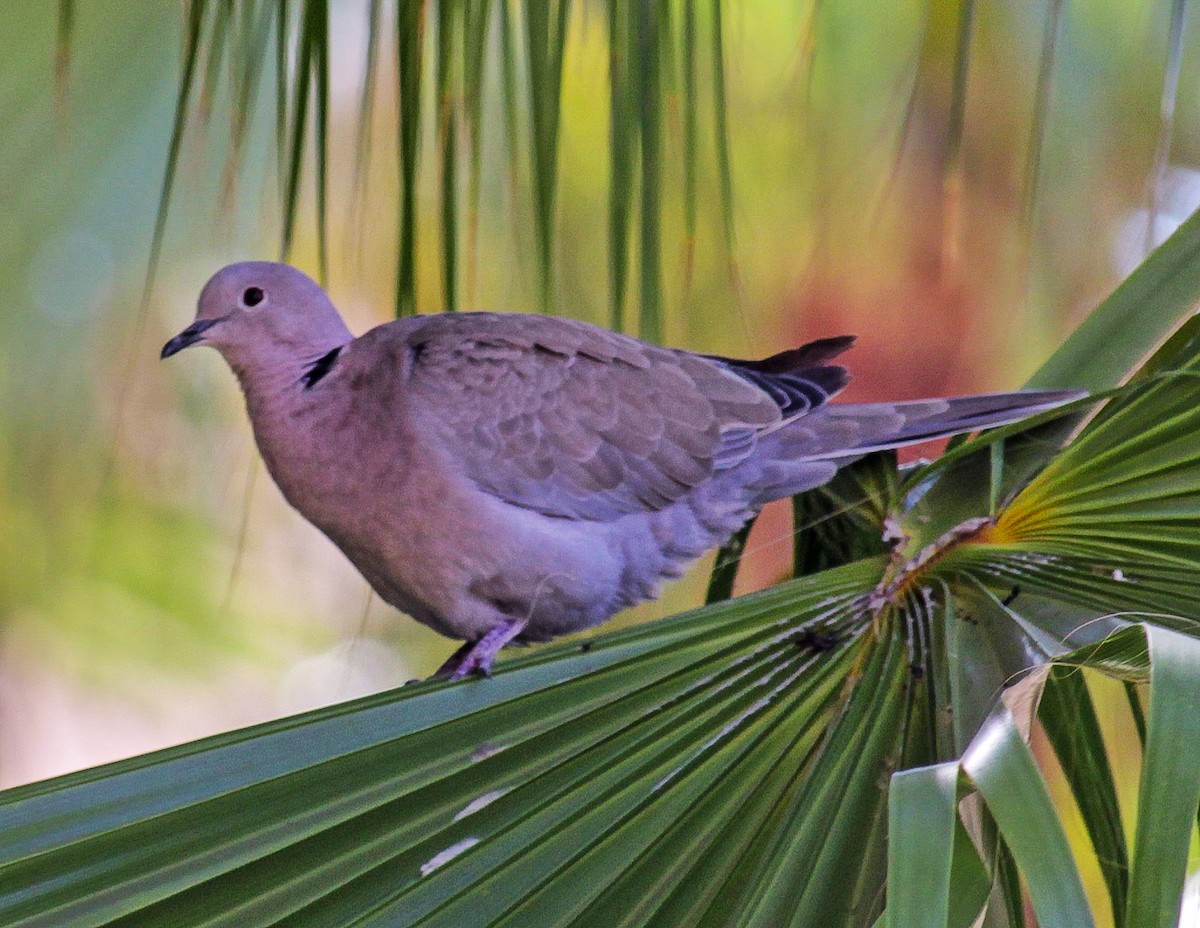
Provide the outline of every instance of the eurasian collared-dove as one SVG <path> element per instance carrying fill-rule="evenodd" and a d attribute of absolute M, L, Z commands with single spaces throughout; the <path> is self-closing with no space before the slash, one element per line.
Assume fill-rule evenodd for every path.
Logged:
<path fill-rule="evenodd" d="M 543 641 L 598 624 L 627 606 L 656 596 L 661 582 L 731 535 L 768 501 L 819 486 L 845 464 L 873 451 L 1008 423 L 1078 397 L 1068 392 L 1015 393 L 897 403 L 825 405 L 849 380 L 845 368 L 828 363 L 851 344 L 849 337 L 824 339 L 759 361 L 742 361 L 662 348 L 582 322 L 536 315 L 471 313 L 421 316 L 388 322 L 354 339 L 324 291 L 302 272 L 283 264 L 252 262 L 228 266 L 212 277 L 200 295 L 196 320 L 162 348 L 164 359 L 195 343 L 215 346 L 238 376 L 262 459 L 287 500 L 336 543 L 386 602 L 464 644 L 442 669 L 455 678 L 488 671 L 497 652 L 511 641 Z"/>

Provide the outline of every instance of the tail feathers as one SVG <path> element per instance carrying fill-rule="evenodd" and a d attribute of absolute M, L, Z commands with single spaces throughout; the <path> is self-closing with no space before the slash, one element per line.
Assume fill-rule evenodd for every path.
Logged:
<path fill-rule="evenodd" d="M 1076 391 L 1019 391 L 1015 392 L 892 403 L 866 404 L 830 404 L 797 421 L 797 425 L 807 424 L 815 447 L 803 456 L 811 460 L 835 460 L 855 458 L 868 453 L 1014 423 L 1084 397 L 1087 393 Z M 832 442 L 821 441 L 822 433 L 828 430 Z M 807 420 L 820 418 L 820 424 Z"/>

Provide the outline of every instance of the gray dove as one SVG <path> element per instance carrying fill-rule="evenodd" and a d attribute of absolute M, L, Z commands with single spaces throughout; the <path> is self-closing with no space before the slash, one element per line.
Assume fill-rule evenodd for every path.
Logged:
<path fill-rule="evenodd" d="M 250 262 L 230 265 L 211 277 L 200 295 L 196 320 L 162 348 L 163 359 L 197 343 L 218 349 L 243 389 L 255 439 L 267 468 L 288 502 L 339 546 L 383 600 L 447 636 L 466 642 L 438 672 L 457 680 L 471 673 L 488 674 L 495 655 L 509 643 L 539 642 L 597 625 L 628 606 L 657 596 L 660 584 L 730 536 L 767 502 L 825 484 L 844 465 L 870 452 L 1017 421 L 1081 396 L 1071 392 L 1025 392 L 894 403 L 828 404 L 848 382 L 847 370 L 829 362 L 851 345 L 852 337 L 826 338 L 753 362 L 660 347 L 586 323 L 538 315 L 467 313 L 420 316 L 384 323 L 355 339 L 320 285 L 284 263 Z"/>

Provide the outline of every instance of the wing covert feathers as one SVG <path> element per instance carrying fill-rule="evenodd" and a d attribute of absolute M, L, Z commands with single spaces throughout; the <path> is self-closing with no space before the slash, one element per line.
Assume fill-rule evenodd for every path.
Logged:
<path fill-rule="evenodd" d="M 426 317 L 405 331 L 411 365 L 404 385 L 414 408 L 428 415 L 429 424 L 460 460 L 474 483 L 508 502 L 552 516 L 609 521 L 628 513 L 665 508 L 720 469 L 731 466 L 752 450 L 754 434 L 781 421 L 781 410 L 772 397 L 722 364 L 698 355 L 656 347 L 585 323 L 555 318 L 497 314 L 457 314 Z"/>

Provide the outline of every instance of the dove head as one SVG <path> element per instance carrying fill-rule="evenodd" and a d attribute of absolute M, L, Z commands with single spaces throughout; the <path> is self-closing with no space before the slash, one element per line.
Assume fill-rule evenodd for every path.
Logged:
<path fill-rule="evenodd" d="M 352 335 L 322 288 L 306 274 L 286 264 L 267 262 L 246 262 L 227 266 L 210 278 L 199 296 L 196 320 L 164 345 L 161 355 L 165 359 L 192 345 L 202 344 L 216 348 L 239 376 L 278 371 L 299 369 L 352 340 Z"/>

